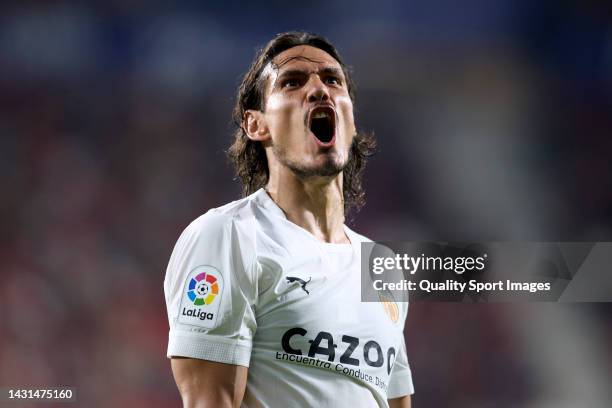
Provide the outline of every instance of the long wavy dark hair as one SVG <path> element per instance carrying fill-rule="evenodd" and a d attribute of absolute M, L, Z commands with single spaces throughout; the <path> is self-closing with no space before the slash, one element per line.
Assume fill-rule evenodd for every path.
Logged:
<path fill-rule="evenodd" d="M 234 166 L 236 174 L 242 183 L 244 196 L 248 195 L 263 187 L 268 183 L 269 171 L 266 154 L 261 142 L 250 140 L 243 128 L 243 120 L 246 110 L 258 110 L 263 112 L 265 108 L 264 94 L 266 77 L 262 76 L 262 72 L 269 62 L 282 52 L 295 46 L 306 45 L 321 49 L 337 60 L 342 68 L 351 100 L 355 103 L 354 85 L 348 68 L 343 62 L 335 47 L 327 40 L 320 36 L 304 32 L 289 32 L 279 34 L 262 49 L 258 51 L 249 70 L 245 75 L 237 91 L 236 103 L 233 112 L 233 121 L 235 126 L 234 141 L 227 151 L 227 155 Z M 357 132 L 351 146 L 347 163 L 343 173 L 343 194 L 345 215 L 352 210 L 356 212 L 365 204 L 365 194 L 362 184 L 362 177 L 367 160 L 374 152 L 376 143 L 372 134 Z"/>

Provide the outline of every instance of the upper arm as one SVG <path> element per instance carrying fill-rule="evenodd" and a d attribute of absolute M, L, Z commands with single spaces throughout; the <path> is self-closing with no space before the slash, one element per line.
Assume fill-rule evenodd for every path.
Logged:
<path fill-rule="evenodd" d="M 249 366 L 252 338 L 256 330 L 256 321 L 253 306 L 256 301 L 256 283 L 251 265 L 252 255 L 242 252 L 248 247 L 228 217 L 209 214 L 193 222 L 181 235 L 174 249 L 167 269 L 164 287 L 170 329 L 167 356 L 172 357 L 185 357 L 235 365 Z"/>
<path fill-rule="evenodd" d="M 389 408 L 411 408 L 411 397 L 412 396 L 408 395 L 403 397 L 391 399 L 388 400 L 389 406 Z"/>
<path fill-rule="evenodd" d="M 248 262 L 253 257 L 241 252 L 247 246 L 244 239 L 240 239 L 231 218 L 208 214 L 193 222 L 183 233 L 175 246 L 167 269 L 164 287 L 170 329 L 167 355 L 172 358 L 171 365 L 174 377 L 186 407 L 224 407 L 239 406 L 244 394 L 252 344 L 252 338 L 256 329 L 256 321 L 252 306 L 256 300 L 255 282 Z"/>
<path fill-rule="evenodd" d="M 240 407 L 245 391 L 248 367 L 189 358 L 172 358 L 171 363 L 172 371 L 185 408 L 226 407 Z"/>

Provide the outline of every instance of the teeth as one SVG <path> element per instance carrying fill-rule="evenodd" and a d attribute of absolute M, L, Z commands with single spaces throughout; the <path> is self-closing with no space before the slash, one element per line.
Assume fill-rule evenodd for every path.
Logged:
<path fill-rule="evenodd" d="M 317 112 L 311 117 L 314 119 L 320 119 L 329 117 L 328 113 L 326 112 Z"/>

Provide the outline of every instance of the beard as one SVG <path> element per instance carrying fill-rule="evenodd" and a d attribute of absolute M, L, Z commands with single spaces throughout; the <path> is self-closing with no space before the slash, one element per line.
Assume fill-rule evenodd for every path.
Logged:
<path fill-rule="evenodd" d="M 350 160 L 350 152 L 348 160 L 338 160 L 331 156 L 326 156 L 324 163 L 316 165 L 306 165 L 290 159 L 287 155 L 285 150 L 275 145 L 273 148 L 273 152 L 279 162 L 289 169 L 300 179 L 307 179 L 315 177 L 333 177 L 344 171 Z"/>

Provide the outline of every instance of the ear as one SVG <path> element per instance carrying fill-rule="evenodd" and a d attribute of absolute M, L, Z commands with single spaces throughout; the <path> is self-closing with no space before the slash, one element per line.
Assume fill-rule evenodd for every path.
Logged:
<path fill-rule="evenodd" d="M 254 141 L 265 141 L 270 139 L 270 133 L 263 113 L 259 111 L 255 110 L 247 110 L 244 115 L 242 126 L 245 132 L 250 139 Z"/>

